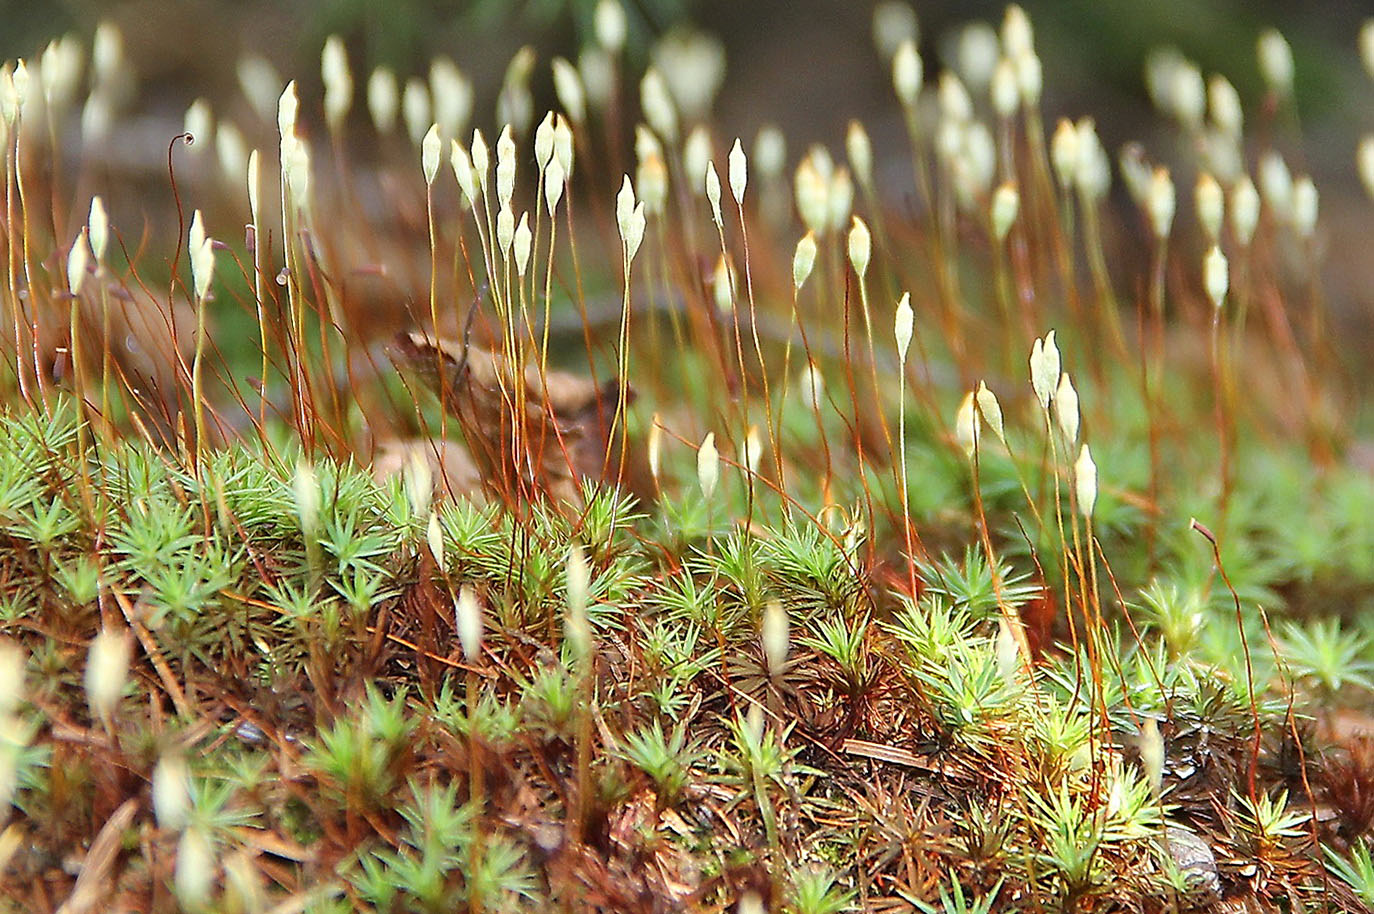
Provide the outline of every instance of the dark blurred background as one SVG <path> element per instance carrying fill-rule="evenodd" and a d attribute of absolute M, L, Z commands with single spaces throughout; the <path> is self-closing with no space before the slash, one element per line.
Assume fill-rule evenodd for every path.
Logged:
<path fill-rule="evenodd" d="M 1289 39 L 1296 60 L 1295 98 L 1303 139 L 1291 133 L 1278 139 L 1295 172 L 1311 172 L 1321 193 L 1323 263 L 1328 299 L 1362 351 L 1373 342 L 1374 262 L 1365 252 L 1374 212 L 1357 179 L 1353 153 L 1360 135 L 1374 131 L 1374 83 L 1361 67 L 1355 36 L 1374 4 L 1366 2 L 1299 3 L 1283 0 L 1026 0 L 1044 70 L 1046 119 L 1092 115 L 1113 161 L 1123 142 L 1140 139 L 1152 156 L 1170 162 L 1181 149 L 1179 131 L 1151 109 L 1143 78 L 1145 55 L 1161 45 L 1174 45 L 1206 74 L 1222 73 L 1233 82 L 1245 104 L 1248 130 L 1264 93 L 1254 47 L 1261 29 L 1274 25 Z M 450 56 L 472 80 L 476 89 L 475 124 L 492 125 L 496 94 L 511 54 L 528 43 L 539 55 L 533 83 L 539 112 L 554 104 L 547 62 L 558 53 L 572 58 L 591 37 L 595 0 L 127 0 L 0 0 L 0 56 L 35 55 L 51 37 L 74 31 L 88 48 L 97 21 L 117 23 L 140 82 L 140 111 L 178 123 L 188 104 L 199 95 L 211 99 L 218 114 L 243 107 L 234 67 L 242 53 L 259 54 L 300 84 L 304 116 L 319 119 L 320 49 L 326 36 L 339 33 L 346 41 L 358 95 L 372 67 L 387 64 L 402 78 L 424 74 L 435 54 Z M 870 0 L 623 0 L 630 26 L 626 53 L 636 74 L 655 40 L 677 24 L 688 23 L 717 35 L 727 48 L 727 73 L 715 108 L 718 142 L 739 135 L 749 141 L 762 123 L 777 122 L 788 138 L 790 164 L 810 142 L 823 142 L 842 157 L 845 124 L 853 117 L 866 122 L 879 155 L 906 156 L 906 147 L 886 68 L 873 49 Z M 943 36 L 974 19 L 1001 24 L 1003 0 L 920 0 L 914 2 L 928 82 L 940 66 Z M 1192 170 L 1181 174 L 1180 213 L 1190 210 Z M 366 120 L 364 105 L 355 101 L 353 119 Z"/>
<path fill-rule="evenodd" d="M 578 47 L 591 40 L 594 0 L 131 0 L 0 0 L 0 57 L 35 55 L 50 38 L 72 30 L 88 42 L 97 22 L 108 19 L 119 26 L 140 81 L 144 109 L 179 115 L 198 95 L 210 98 L 219 112 L 238 94 L 234 65 L 242 53 L 259 54 L 300 84 L 306 112 L 320 96 L 319 52 L 326 35 L 344 36 L 359 90 L 373 66 L 388 65 L 402 78 L 424 74 L 435 54 L 451 56 L 477 86 L 476 123 L 489 123 L 505 66 L 517 48 L 529 43 L 540 54 L 533 84 L 542 102 L 553 103 L 547 61 L 557 53 L 575 59 Z M 1297 3 L 1286 0 L 1027 0 L 1044 69 L 1046 117 L 1093 115 L 1110 153 L 1129 139 L 1140 139 L 1156 156 L 1169 157 L 1150 140 L 1168 127 L 1150 108 L 1141 72 L 1150 49 L 1173 44 L 1207 73 L 1222 72 L 1237 86 L 1250 118 L 1263 92 L 1255 57 L 1255 37 L 1267 26 L 1279 27 L 1292 46 L 1297 64 L 1295 94 L 1307 142 L 1288 151 L 1297 169 L 1311 169 L 1323 191 L 1355 189 L 1354 145 L 1360 133 L 1374 129 L 1374 85 L 1360 67 L 1354 36 L 1374 7 L 1369 1 Z M 782 126 L 794 154 L 816 140 L 839 149 L 847 120 L 860 117 L 869 127 L 881 153 L 885 133 L 899 131 L 888 74 L 873 48 L 870 0 L 624 0 L 629 22 L 628 57 L 641 65 L 653 40 L 684 21 L 717 35 L 726 45 L 728 66 L 717 108 L 718 136 L 752 136 L 763 121 Z M 917 0 L 921 47 L 930 76 L 940 59 L 941 37 L 971 20 L 1000 24 L 1005 5 L 1001 0 Z"/>
<path fill-rule="evenodd" d="M 72 30 L 88 38 L 99 20 L 118 23 L 147 92 L 181 109 L 198 94 L 220 99 L 235 90 L 234 64 L 242 52 L 259 53 L 307 86 L 318 82 L 319 49 L 328 34 L 344 35 L 354 67 L 363 73 L 383 63 L 402 75 L 423 74 L 435 53 L 451 56 L 477 84 L 480 98 L 490 105 L 506 63 L 520 45 L 533 44 L 543 60 L 560 53 L 571 57 L 590 36 L 594 0 L 385 0 L 5 0 L 0 3 L 0 56 L 32 56 L 52 37 Z M 1370 2 L 1293 3 L 1282 0 L 1031 0 L 1022 4 L 1031 16 L 1045 70 L 1048 113 L 1095 113 L 1108 142 L 1139 134 L 1141 119 L 1151 119 L 1141 76 L 1145 56 L 1152 47 L 1172 43 L 1206 71 L 1226 73 L 1248 102 L 1261 94 L 1254 49 L 1255 38 L 1264 26 L 1279 27 L 1292 45 L 1297 63 L 1296 93 L 1306 127 L 1319 131 L 1330 122 L 1374 125 L 1374 86 L 1361 74 L 1354 44 L 1359 24 L 1374 12 Z M 841 0 L 624 0 L 630 26 L 629 55 L 643 59 L 651 41 L 684 20 L 717 34 L 727 45 L 729 69 L 719 108 L 723 129 L 745 132 L 764 116 L 776 120 L 795 142 L 834 139 L 849 117 L 885 117 L 892 107 L 886 73 L 872 50 L 870 3 Z M 999 24 L 1006 4 L 998 0 L 921 0 L 913 4 L 920 22 L 922 49 L 928 60 L 937 59 L 940 36 L 973 19 Z"/>

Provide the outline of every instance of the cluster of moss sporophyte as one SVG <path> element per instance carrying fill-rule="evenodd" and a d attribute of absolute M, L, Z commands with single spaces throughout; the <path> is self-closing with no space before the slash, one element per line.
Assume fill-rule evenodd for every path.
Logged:
<path fill-rule="evenodd" d="M 354 71 L 344 37 L 324 43 L 320 97 L 251 56 L 237 70 L 251 116 L 231 121 L 197 99 L 170 156 L 190 216 L 132 243 L 136 215 L 106 189 L 94 162 L 138 100 L 118 31 L 101 26 L 88 61 L 76 36 L 0 68 L 5 213 L 0 434 L 0 888 L 28 909 L 265 910 L 856 910 L 1283 910 L 1374 905 L 1373 635 L 1364 622 L 1374 584 L 1374 486 L 1361 468 L 1317 277 L 1322 228 L 1315 182 L 1299 173 L 1294 54 L 1278 31 L 1258 35 L 1259 100 L 1170 49 L 1148 55 L 1145 79 L 1171 148 L 1107 150 L 1091 116 L 1046 121 L 1043 66 L 1026 12 L 960 28 L 929 60 L 911 7 L 887 0 L 873 11 L 874 42 L 889 73 L 908 148 L 882 149 L 857 120 L 836 141 L 791 154 L 777 126 L 725 141 L 710 117 L 726 64 L 717 39 L 685 28 L 634 54 L 640 25 L 617 0 L 598 0 L 587 46 L 543 69 L 530 46 L 514 55 L 492 100 L 448 57 L 417 75 Z M 561 110 L 538 116 L 535 81 L 547 75 Z M 1374 142 L 1358 158 L 1374 194 Z M 1359 46 L 1374 76 L 1374 23 Z M 78 131 L 85 157 L 58 154 Z"/>

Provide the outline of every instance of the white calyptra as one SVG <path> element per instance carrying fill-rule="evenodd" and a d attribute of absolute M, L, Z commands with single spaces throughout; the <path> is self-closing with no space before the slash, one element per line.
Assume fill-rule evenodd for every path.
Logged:
<path fill-rule="evenodd" d="M 1294 61 L 1291 47 L 1281 33 L 1275 29 L 1271 28 L 1264 31 L 1259 37 L 1257 43 L 1257 53 L 1261 74 L 1269 88 L 1280 96 L 1288 96 L 1292 93 L 1294 70 Z"/>
<path fill-rule="evenodd" d="M 497 144 L 497 162 L 495 171 L 497 198 L 502 207 L 509 206 L 512 200 L 516 175 L 516 161 L 517 153 L 511 125 L 507 123 L 499 136 Z"/>
<path fill-rule="evenodd" d="M 1374 135 L 1367 135 L 1360 141 L 1357 152 L 1357 169 L 1366 192 L 1370 197 L 1374 199 Z M 1374 34 L 1374 29 L 1369 30 Z"/>
<path fill-rule="evenodd" d="M 829 200 L 829 182 L 820 172 L 813 161 L 812 157 L 808 156 L 798 166 L 795 177 L 795 194 L 798 210 L 803 222 L 809 231 L 817 235 L 825 234 L 828 228 Z"/>
<path fill-rule="evenodd" d="M 441 146 L 438 124 L 431 125 L 424 137 L 421 145 L 422 159 L 422 169 L 427 186 L 432 186 L 438 171 Z"/>
<path fill-rule="evenodd" d="M 647 445 L 647 457 L 651 475 L 657 485 L 660 479 L 661 467 L 663 433 L 658 414 L 654 413 L 649 431 Z"/>
<path fill-rule="evenodd" d="M 546 206 L 551 218 L 555 213 L 566 185 L 566 175 L 560 160 L 556 156 L 550 160 L 546 170 L 544 191 Z"/>
<path fill-rule="evenodd" d="M 213 888 L 216 866 L 215 851 L 200 827 L 192 827 L 184 831 L 177 846 L 173 885 L 179 902 L 187 910 L 200 910 L 208 906 Z"/>
<path fill-rule="evenodd" d="M 87 240 L 87 229 L 83 227 L 79 233 L 69 253 L 66 266 L 69 291 L 74 296 L 79 295 L 88 271 L 90 256 Z"/>
<path fill-rule="evenodd" d="M 1097 495 L 1097 468 L 1092 459 L 1088 444 L 1083 444 L 1079 457 L 1075 464 L 1075 476 L 1076 490 L 1079 510 L 1086 517 L 1092 517 Z"/>
<path fill-rule="evenodd" d="M 1145 717 L 1141 725 L 1138 746 L 1142 769 L 1155 797 L 1159 796 L 1162 789 L 1162 782 L 1165 759 L 1165 744 L 1157 722 L 1153 717 Z"/>
<path fill-rule="evenodd" d="M 715 441 L 714 432 L 708 432 L 698 450 L 697 459 L 697 472 L 699 485 L 705 498 L 709 500 L 715 491 L 719 477 L 719 456 Z"/>
<path fill-rule="evenodd" d="M 998 242 L 1004 241 L 1017 217 L 1021 198 L 1013 181 L 1007 181 L 1000 185 L 994 193 L 991 205 L 991 218 L 994 236 Z"/>
<path fill-rule="evenodd" d="M 31 76 L 24 60 L 20 58 L 16 63 L 12 77 L 11 86 L 13 90 L 13 104 L 6 107 L 14 112 L 13 116 L 6 114 L 7 120 L 21 119 L 29 98 Z"/>
<path fill-rule="evenodd" d="M 670 142 L 676 141 L 678 134 L 678 118 L 673 102 L 662 76 L 657 70 L 651 67 L 645 74 L 641 82 L 641 105 L 647 121 L 663 140 Z"/>
<path fill-rule="evenodd" d="M 515 228 L 515 221 L 513 211 L 508 203 L 503 203 L 497 215 L 496 228 L 496 234 L 498 246 L 504 259 L 509 259 L 514 238 Z"/>
<path fill-rule="evenodd" d="M 741 463 L 750 474 L 757 474 L 763 454 L 763 447 L 757 425 L 751 425 L 746 434 L 741 446 L 740 453 Z"/>
<path fill-rule="evenodd" d="M 1061 370 L 1061 358 L 1057 343 L 1055 330 L 1050 330 L 1044 338 L 1044 362 L 1047 375 L 1053 385 L 1057 386 Z"/>
<path fill-rule="evenodd" d="M 15 711 L 24 696 L 24 682 L 26 659 L 25 651 L 16 643 L 7 639 L 0 639 L 0 718 L 7 717 Z"/>
<path fill-rule="evenodd" d="M 648 214 L 661 214 L 667 201 L 668 183 L 668 173 L 663 160 L 660 155 L 652 154 L 640 159 L 636 172 L 635 182 L 639 189 Z"/>
<path fill-rule="evenodd" d="M 553 155 L 554 129 L 554 117 L 553 112 L 547 112 L 536 128 L 534 140 L 534 150 L 536 165 L 540 172 L 544 171 Z"/>
<path fill-rule="evenodd" d="M 613 57 L 603 49 L 591 44 L 585 44 L 579 54 L 577 66 L 587 103 L 590 108 L 600 111 L 608 107 L 615 90 L 617 69 Z"/>
<path fill-rule="evenodd" d="M 299 104 L 296 88 L 296 84 L 294 80 L 287 83 L 278 100 L 277 119 L 280 139 L 284 142 L 290 137 L 294 137 Z"/>
<path fill-rule="evenodd" d="M 1218 74 L 1211 77 L 1208 84 L 1208 103 L 1213 124 L 1229 136 L 1239 137 L 1243 129 L 1243 109 L 1239 94 L 1232 83 L 1224 76 Z"/>
<path fill-rule="evenodd" d="M 206 238 L 206 234 L 204 228 L 203 216 L 201 210 L 197 209 L 193 211 L 193 216 L 188 234 L 188 240 L 189 250 L 194 257 L 194 252 L 198 250 Z"/>
<path fill-rule="evenodd" d="M 638 124 L 635 129 L 635 141 L 634 148 L 637 159 L 642 159 L 657 155 L 661 158 L 664 154 L 662 144 L 650 128 L 645 124 Z M 688 146 L 692 143 L 692 134 L 687 141 Z"/>
<path fill-rule="evenodd" d="M 972 99 L 963 83 L 955 73 L 946 69 L 941 75 L 938 85 L 938 98 L 940 110 L 943 117 L 960 122 L 966 122 L 972 119 L 973 113 Z"/>
<path fill-rule="evenodd" d="M 706 171 L 712 157 L 712 142 L 708 129 L 703 125 L 696 125 L 688 135 L 683 146 L 683 163 L 689 187 L 694 195 L 700 195 L 705 190 Z"/>
<path fill-rule="evenodd" d="M 768 124 L 761 127 L 756 135 L 753 146 L 752 159 L 757 170 L 767 180 L 780 178 L 786 165 L 786 142 L 784 134 L 776 125 Z"/>
<path fill-rule="evenodd" d="M 1170 233 L 1176 205 L 1174 186 L 1167 168 L 1157 167 L 1153 173 L 1146 204 L 1147 210 L 1155 237 L 1159 240 L 1166 240 Z"/>
<path fill-rule="evenodd" d="M 191 267 L 196 298 L 203 301 L 208 294 L 213 276 L 215 261 L 212 239 L 207 237 L 201 243 L 199 247 L 191 251 Z"/>
<path fill-rule="evenodd" d="M 904 292 L 897 305 L 894 323 L 894 335 L 899 357 L 899 363 L 904 364 L 914 332 L 914 313 L 911 305 L 909 292 Z"/>
<path fill-rule="evenodd" d="M 463 586 L 455 603 L 455 625 L 465 660 L 471 665 L 480 661 L 484 626 L 482 608 L 474 591 L 469 586 Z"/>
<path fill-rule="evenodd" d="M 108 88 L 110 84 L 128 76 L 126 69 L 128 65 L 126 60 L 122 35 L 118 27 L 109 21 L 102 21 L 96 28 L 92 43 L 91 62 L 94 80 L 104 88 Z"/>
<path fill-rule="evenodd" d="M 1202 123 L 1207 103 L 1205 84 L 1201 72 L 1195 64 L 1190 61 L 1175 68 L 1173 75 L 1173 112 L 1182 124 L 1189 128 L 1196 128 Z"/>
<path fill-rule="evenodd" d="M 236 68 L 236 75 L 239 86 L 256 115 L 263 120 L 270 121 L 277 108 L 282 87 L 280 75 L 270 62 L 257 55 L 248 55 L 239 59 Z M 125 72 L 121 80 L 125 83 L 121 101 L 126 103 L 132 90 L 127 64 L 121 64 Z"/>
<path fill-rule="evenodd" d="M 852 221 L 852 226 L 848 236 L 847 250 L 849 259 L 857 276 L 862 279 L 866 274 L 871 260 L 871 234 L 864 220 L 858 216 L 853 216 Z"/>
<path fill-rule="evenodd" d="M 534 99 L 528 85 L 536 57 L 533 48 L 527 45 L 520 48 L 512 57 L 507 66 L 501 89 L 497 97 L 496 114 L 498 122 L 511 124 L 513 129 L 523 135 L 530 129 L 534 115 Z"/>
<path fill-rule="evenodd" d="M 794 290 L 799 291 L 811 274 L 818 252 L 818 248 L 814 232 L 809 231 L 797 243 L 794 254 L 792 271 L 794 286 Z"/>
<path fill-rule="evenodd" d="M 996 31 L 985 22 L 974 22 L 963 27 L 959 32 L 955 49 L 956 65 L 962 79 L 974 92 L 982 92 L 988 89 L 1001 54 L 1001 45 Z"/>
<path fill-rule="evenodd" d="M 419 78 L 410 78 L 406 83 L 402 93 L 401 106 L 407 133 L 412 142 L 418 144 L 429 125 L 433 123 L 429 90 Z"/>
<path fill-rule="evenodd" d="M 1077 144 L 1077 159 L 1074 180 L 1079 193 L 1087 203 L 1094 203 L 1105 197 L 1110 188 L 1111 172 L 1108 157 L 1096 131 L 1094 119 L 1083 117 L 1076 124 Z"/>
<path fill-rule="evenodd" d="M 997 437 L 1005 442 L 1003 423 L 1003 416 L 999 401 L 990 389 L 986 386 L 985 382 L 980 381 L 975 397 L 978 410 Z"/>
<path fill-rule="evenodd" d="M 923 64 L 913 41 L 907 39 L 900 44 L 893 58 L 893 83 L 896 94 L 901 104 L 909 111 L 913 111 L 923 83 Z"/>
<path fill-rule="evenodd" d="M 1229 270 L 1227 260 L 1219 246 L 1214 244 L 1206 256 L 1204 263 L 1204 284 L 1208 295 L 1215 307 L 1221 309 L 1229 288 Z"/>
<path fill-rule="evenodd" d="M 971 390 L 962 400 L 957 412 L 955 425 L 956 439 L 968 457 L 972 458 L 977 451 L 980 427 L 980 421 L 975 408 L 975 394 Z"/>
<path fill-rule="evenodd" d="M 1062 374 L 1054 396 L 1054 402 L 1058 424 L 1063 437 L 1070 446 L 1077 442 L 1080 422 L 1079 399 L 1067 372 Z"/>
<path fill-rule="evenodd" d="M 765 607 L 761 624 L 761 641 L 767 670 L 770 675 L 776 677 L 781 675 L 784 671 L 790 644 L 790 627 L 788 617 L 780 601 L 772 600 Z"/>
<path fill-rule="evenodd" d="M 730 153 L 728 161 L 728 177 L 731 193 L 738 207 L 742 205 L 747 185 L 747 160 L 740 139 L 736 138 Z"/>
<path fill-rule="evenodd" d="M 706 120 L 725 75 L 726 57 L 723 43 L 714 35 L 689 28 L 676 28 L 670 30 L 657 41 L 652 50 L 653 67 L 661 73 L 681 116 L 690 121 Z"/>
<path fill-rule="evenodd" d="M 723 226 L 720 204 L 721 196 L 721 183 L 713 161 L 708 161 L 705 174 L 705 192 L 711 208 L 713 221 L 719 227 Z"/>
<path fill-rule="evenodd" d="M 1230 203 L 1231 225 L 1237 241 L 1242 247 L 1249 246 L 1258 224 L 1260 205 L 1259 194 L 1252 180 L 1246 175 L 1237 181 L 1231 190 Z"/>
<path fill-rule="evenodd" d="M 1018 87 L 1020 91 L 1023 106 L 1030 108 L 1038 104 L 1043 90 L 1043 70 L 1041 62 L 1037 54 L 1031 51 L 1026 53 L 1017 54 L 1012 59 L 1016 68 Z"/>
<path fill-rule="evenodd" d="M 246 165 L 248 151 L 243 135 L 236 125 L 231 122 L 220 122 L 215 132 L 215 149 L 221 172 L 231 182 L 236 181 L 243 172 Z"/>
<path fill-rule="evenodd" d="M 846 132 L 846 155 L 853 172 L 861 187 L 873 188 L 873 153 L 870 137 L 860 121 L 851 119 Z"/>
<path fill-rule="evenodd" d="M 586 100 L 581 79 L 576 68 L 564 57 L 556 57 L 552 62 L 552 71 L 555 93 L 561 106 L 569 119 L 575 124 L 580 125 L 586 121 Z"/>
<path fill-rule="evenodd" d="M 151 777 L 151 789 L 154 812 L 158 826 L 164 829 L 179 830 L 187 824 L 191 808 L 190 785 L 190 772 L 183 755 L 177 751 L 169 751 L 162 755 L 155 766 Z"/>
<path fill-rule="evenodd" d="M 964 133 L 964 145 L 961 172 L 964 176 L 972 196 L 980 200 L 986 196 L 996 175 L 997 163 L 996 145 L 986 124 L 978 120 L 969 124 Z M 971 210 L 973 201 L 969 200 L 967 208 Z"/>
<path fill-rule="evenodd" d="M 627 237 L 631 218 L 636 202 L 634 189 L 628 174 L 624 176 L 621 188 L 617 194 L 615 212 L 618 230 L 623 241 Z"/>
<path fill-rule="evenodd" d="M 113 123 L 114 115 L 109 97 L 100 91 L 89 95 L 82 110 L 80 132 L 84 141 L 96 145 L 108 140 Z M 9 75 L 0 70 L 0 116 L 5 113 L 5 89 Z M 7 142 L 9 119 L 0 119 L 0 142 Z"/>
<path fill-rule="evenodd" d="M 884 0 L 874 7 L 872 19 L 872 29 L 875 46 L 883 60 L 891 60 L 902 41 L 916 41 L 919 33 L 919 26 L 916 15 L 910 4 L 901 0 Z"/>
<path fill-rule="evenodd" d="M 196 141 L 190 148 L 193 154 L 198 155 L 208 146 L 213 134 L 213 116 L 208 102 L 202 98 L 197 98 L 189 107 L 184 115 L 183 130 Z"/>
<path fill-rule="evenodd" d="M 255 148 L 249 155 L 247 164 L 246 177 L 251 219 L 255 227 L 259 224 L 260 213 L 259 207 L 260 199 L 260 152 Z M 103 242 L 97 254 L 98 259 L 103 252 Z"/>
<path fill-rule="evenodd" d="M 847 166 L 835 169 L 829 185 L 826 198 L 828 227 L 830 231 L 840 231 L 849 218 L 852 210 L 854 194 L 853 183 Z"/>
<path fill-rule="evenodd" d="M 1289 167 L 1278 152 L 1270 150 L 1261 157 L 1259 164 L 1259 185 L 1264 203 L 1273 211 L 1277 220 L 1283 224 L 1291 223 L 1293 212 L 1293 181 Z"/>
<path fill-rule="evenodd" d="M 1013 4 L 1008 7 L 1005 13 L 1001 34 L 1004 51 L 1007 56 L 1012 58 L 1024 53 L 1033 53 L 1034 47 L 1033 32 L 1029 17 L 1019 5 Z"/>
<path fill-rule="evenodd" d="M 286 155 L 283 162 L 283 171 L 290 194 L 290 200 L 296 209 L 303 210 L 308 209 L 311 172 L 311 163 L 308 143 L 295 137 L 284 143 Z"/>
<path fill-rule="evenodd" d="M 1211 174 L 1203 172 L 1198 177 L 1194 193 L 1194 202 L 1199 222 L 1208 240 L 1214 244 L 1218 240 L 1224 216 L 1224 193 L 1219 183 Z"/>
<path fill-rule="evenodd" d="M 321 72 L 325 93 L 323 105 L 327 122 L 331 130 L 338 132 L 352 103 L 353 84 L 343 40 L 337 35 L 331 35 L 325 40 L 321 60 Z"/>
<path fill-rule="evenodd" d="M 567 118 L 560 115 L 555 120 L 554 145 L 554 155 L 562 167 L 566 181 L 570 180 L 573 172 L 574 154 L 573 134 Z"/>
<path fill-rule="evenodd" d="M 951 118 L 942 118 L 937 125 L 935 136 L 935 147 L 941 166 L 951 173 L 956 173 L 961 164 L 965 148 L 965 135 L 968 127 L 964 122 Z"/>
<path fill-rule="evenodd" d="M 1053 386 L 1045 383 L 1044 378 L 1044 367 L 1043 338 L 1036 338 L 1033 342 L 1032 349 L 1029 360 L 1030 374 L 1033 390 L 1041 407 L 1047 409 L 1050 397 L 1053 391 Z"/>
<path fill-rule="evenodd" d="M 293 499 L 302 532 L 309 538 L 313 538 L 318 528 L 320 504 L 321 499 L 317 475 L 309 461 L 303 457 L 298 460 L 294 471 L 292 485 Z"/>
<path fill-rule="evenodd" d="M 521 278 L 525 277 L 532 247 L 532 233 L 529 226 L 528 213 L 522 213 L 514 235 L 513 243 L 514 255 L 518 274 Z"/>
<path fill-rule="evenodd" d="M 625 240 L 627 261 L 633 261 L 642 242 L 646 228 L 645 204 L 641 200 L 632 212 L 629 223 L 629 232 Z"/>
<path fill-rule="evenodd" d="M 467 152 L 457 140 L 452 140 L 450 144 L 451 148 L 450 159 L 451 166 L 466 203 L 470 206 L 474 205 L 477 195 L 477 188 L 474 178 L 474 169 Z"/>
<path fill-rule="evenodd" d="M 1030 374 L 1033 389 L 1042 408 L 1047 410 L 1054 393 L 1058 386 L 1060 373 L 1060 357 L 1054 338 L 1056 332 L 1052 330 L 1042 339 L 1038 339 L 1034 342 L 1030 359 Z"/>
<path fill-rule="evenodd" d="M 390 134 L 395 126 L 400 103 L 398 82 L 393 71 L 384 67 L 378 67 L 370 75 L 367 86 L 367 102 L 369 111 L 375 130 L 382 135 Z"/>
<path fill-rule="evenodd" d="M 43 85 L 45 103 L 58 119 L 68 110 L 79 87 L 83 64 L 82 49 L 74 34 L 51 41 L 44 50 L 41 57 L 40 77 Z"/>
<path fill-rule="evenodd" d="M 1152 179 L 1152 171 L 1145 159 L 1144 149 L 1136 142 L 1124 144 L 1119 154 L 1118 165 L 1123 181 L 1133 201 L 1140 207 L 1145 207 Z"/>
<path fill-rule="evenodd" d="M 1012 628 L 1005 618 L 998 618 L 998 632 L 995 643 L 995 656 L 999 675 L 1006 681 L 1014 682 L 1019 664 L 1020 650 Z"/>
<path fill-rule="evenodd" d="M 426 532 L 427 546 L 441 573 L 447 574 L 448 569 L 447 555 L 445 550 L 443 533 L 437 512 L 431 511 L 428 518 Z"/>
<path fill-rule="evenodd" d="M 483 195 L 487 194 L 487 186 L 490 161 L 490 149 L 480 128 L 474 130 L 469 150 L 479 194 Z"/>
<path fill-rule="evenodd" d="M 1061 118 L 1051 141 L 1051 161 L 1057 178 L 1061 188 L 1066 189 L 1072 185 L 1077 171 L 1079 136 L 1074 124 L 1068 118 Z"/>
<path fill-rule="evenodd" d="M 87 700 L 92 716 L 98 719 L 107 720 L 113 715 L 127 681 L 132 648 L 127 631 L 119 631 L 106 627 L 97 634 L 90 645 L 84 679 Z"/>
<path fill-rule="evenodd" d="M 429 83 L 434 112 L 434 120 L 439 124 L 442 135 L 449 138 L 458 136 L 466 127 L 471 117 L 474 101 L 474 90 L 470 79 L 448 57 L 438 57 L 431 62 Z"/>
<path fill-rule="evenodd" d="M 993 72 L 990 87 L 990 92 L 994 110 L 999 117 L 1005 120 L 1014 116 L 1019 106 L 1020 96 L 1015 66 L 1010 59 L 1004 58 L 998 62 Z"/>
<path fill-rule="evenodd" d="M 734 310 L 733 273 L 726 257 L 723 253 L 719 259 L 713 275 L 711 284 L 714 298 L 717 309 L 726 314 Z"/>
<path fill-rule="evenodd" d="M 1318 213 L 1318 192 L 1310 176 L 1304 175 L 1296 180 L 1293 187 L 1293 228 L 1298 237 L 1305 239 L 1310 238 L 1315 230 Z"/>
<path fill-rule="evenodd" d="M 619 53 L 624 46 L 627 35 L 627 22 L 624 10 L 618 0 L 600 0 L 595 9 L 594 16 L 594 33 L 599 46 L 612 53 Z"/>

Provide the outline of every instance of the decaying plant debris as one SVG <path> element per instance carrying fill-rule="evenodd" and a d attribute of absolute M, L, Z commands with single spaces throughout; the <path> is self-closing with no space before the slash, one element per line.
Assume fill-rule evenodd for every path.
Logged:
<path fill-rule="evenodd" d="M 448 59 L 405 87 L 380 69 L 367 78 L 368 115 L 393 154 L 371 170 L 346 164 L 354 83 L 342 41 L 325 44 L 322 101 L 246 62 L 259 123 L 215 123 L 204 101 L 187 114 L 243 197 L 210 208 L 205 159 L 185 168 L 186 238 L 134 246 L 97 195 L 74 227 L 59 210 L 76 184 L 52 143 L 72 127 L 81 52 L 76 38 L 0 70 L 0 119 L 7 144 L 0 498 L 0 896 L 24 911 L 940 911 L 1365 911 L 1374 901 L 1374 640 L 1374 490 L 1315 288 L 1319 200 L 1269 141 L 1292 101 L 1292 51 L 1275 31 L 1257 40 L 1267 95 L 1245 109 L 1231 84 L 1169 51 L 1150 56 L 1146 82 L 1184 152 L 1129 146 L 1113 161 L 1089 118 L 1044 123 L 1041 62 L 1023 10 L 962 34 L 958 64 L 927 74 L 907 6 L 880 3 L 874 32 L 912 148 L 879 151 L 855 121 L 840 160 L 821 146 L 790 157 L 776 127 L 727 146 L 709 132 L 709 94 L 682 95 L 682 61 L 719 66 L 711 38 L 675 32 L 644 74 L 623 68 L 624 11 L 602 0 L 584 59 L 550 64 L 561 113 L 534 123 L 529 48 L 505 75 L 494 144 L 472 124 L 468 78 Z M 128 103 L 116 34 L 101 31 L 83 131 Z M 911 172 L 894 191 L 876 177 L 875 157 L 906 160 Z M 1374 24 L 1362 42 L 1374 76 Z"/>

